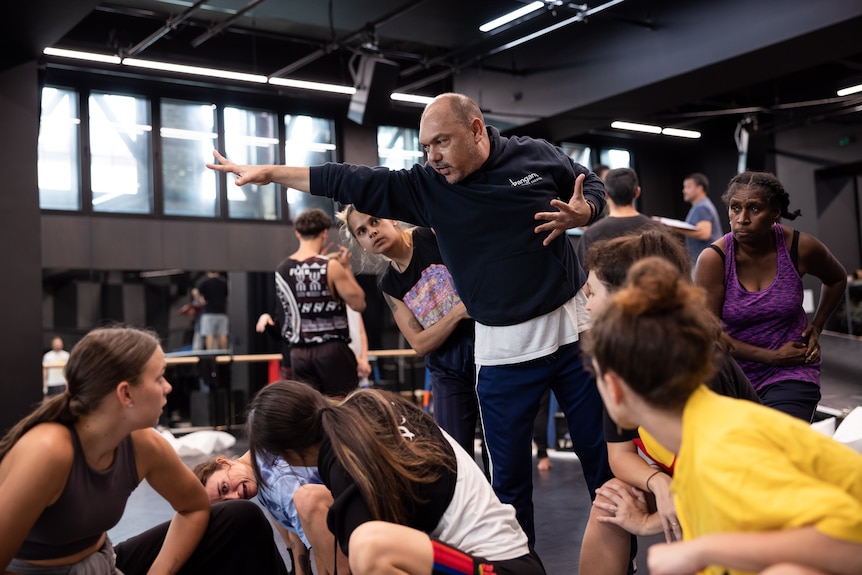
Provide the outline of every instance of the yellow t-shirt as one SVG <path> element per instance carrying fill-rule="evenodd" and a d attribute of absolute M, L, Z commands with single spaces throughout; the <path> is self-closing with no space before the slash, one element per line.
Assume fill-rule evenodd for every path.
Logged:
<path fill-rule="evenodd" d="M 672 486 L 685 540 L 712 533 L 748 531 L 769 531 L 812 526 L 825 535 L 842 540 L 862 543 L 862 457 L 851 449 L 812 429 L 802 421 L 761 405 L 720 396 L 702 386 L 689 398 L 683 413 L 682 439 Z M 735 575 L 743 572 L 711 567 L 702 573 L 721 575 L 726 572 Z"/>

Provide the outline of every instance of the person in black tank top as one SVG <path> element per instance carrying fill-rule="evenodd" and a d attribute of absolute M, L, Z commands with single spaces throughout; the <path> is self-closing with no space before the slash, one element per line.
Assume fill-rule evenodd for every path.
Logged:
<path fill-rule="evenodd" d="M 290 345 L 290 363 L 294 379 L 305 382 L 330 397 L 343 397 L 358 386 L 359 376 L 356 356 L 350 348 L 349 327 L 345 305 L 360 313 L 365 310 L 365 294 L 353 275 L 347 250 L 340 251 L 338 257 L 321 256 L 328 244 L 328 232 L 333 220 L 321 210 L 316 208 L 304 211 L 294 221 L 299 248 L 279 264 L 274 275 L 278 302 L 277 319 L 265 314 L 259 318 L 257 326 L 259 332 L 268 325 L 279 324 L 283 340 Z"/>

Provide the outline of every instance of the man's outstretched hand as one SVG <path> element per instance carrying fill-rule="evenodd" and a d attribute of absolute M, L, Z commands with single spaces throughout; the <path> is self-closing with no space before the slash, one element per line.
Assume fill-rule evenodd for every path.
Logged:
<path fill-rule="evenodd" d="M 207 167 L 216 171 L 226 173 L 231 173 L 236 175 L 235 183 L 238 187 L 246 184 L 267 185 L 273 181 L 269 174 L 269 170 L 270 166 L 254 166 L 237 164 L 229 160 L 217 151 L 213 150 L 213 155 L 217 163 L 206 163 Z"/>
<path fill-rule="evenodd" d="M 583 184 L 586 176 L 582 173 L 576 179 L 572 196 L 568 203 L 558 199 L 550 200 L 551 207 L 558 208 L 558 212 L 539 212 L 534 215 L 534 220 L 543 220 L 547 222 L 537 226 L 534 230 L 536 234 L 551 231 L 543 241 L 543 245 L 547 246 L 555 239 L 569 229 L 585 225 L 589 222 L 592 214 L 590 205 L 585 199 L 583 192 Z"/>

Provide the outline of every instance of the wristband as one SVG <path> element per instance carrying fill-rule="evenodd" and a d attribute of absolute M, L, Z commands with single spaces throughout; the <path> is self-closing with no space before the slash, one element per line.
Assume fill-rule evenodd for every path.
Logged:
<path fill-rule="evenodd" d="M 658 474 L 663 472 L 661 470 L 657 470 L 648 477 L 645 483 L 646 483 L 647 490 L 651 493 L 654 493 L 650 487 L 649 485 L 649 481 Z"/>

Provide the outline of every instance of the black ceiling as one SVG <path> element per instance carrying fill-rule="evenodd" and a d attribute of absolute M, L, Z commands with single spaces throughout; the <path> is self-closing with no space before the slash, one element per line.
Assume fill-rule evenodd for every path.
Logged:
<path fill-rule="evenodd" d="M 494 34 L 480 33 L 477 26 L 526 2 L 517 0 L 115 0 L 98 3 L 91 0 L 33 0 L 13 8 L 12 48 L 0 62 L 5 68 L 47 45 L 301 79 L 353 84 L 352 72 L 360 55 L 382 56 L 398 64 L 397 89 L 429 95 L 446 90 L 462 91 L 477 99 L 493 122 L 558 141 L 607 127 L 612 119 L 655 122 L 666 126 L 699 128 L 715 118 L 750 118 L 772 132 L 818 121 L 858 125 L 862 120 L 862 93 L 838 99 L 836 89 L 862 82 L 862 1 L 837 0 L 815 3 L 808 0 L 624 0 L 592 15 L 585 12 L 602 5 L 601 0 L 587 6 L 560 1 Z M 555 25 L 559 28 L 520 45 L 507 48 L 510 42 Z"/>

